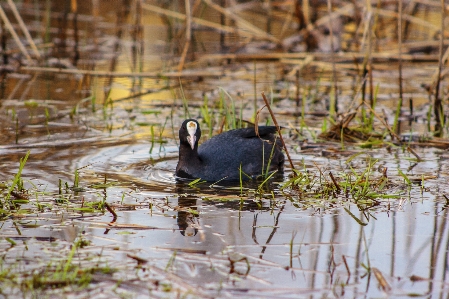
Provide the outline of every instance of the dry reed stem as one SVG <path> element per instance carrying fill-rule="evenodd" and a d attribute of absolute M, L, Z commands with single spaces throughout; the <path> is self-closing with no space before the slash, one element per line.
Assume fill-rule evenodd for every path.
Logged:
<path fill-rule="evenodd" d="M 224 74 L 220 72 L 206 71 L 200 71 L 178 72 L 171 72 L 167 73 L 161 72 L 123 72 L 101 71 L 84 70 L 74 69 L 49 68 L 43 67 L 33 67 L 23 66 L 18 70 L 22 71 L 35 72 L 49 73 L 70 74 L 87 75 L 101 77 L 133 77 L 156 78 L 173 78 L 175 79 L 181 77 L 220 77 Z"/>
<path fill-rule="evenodd" d="M 307 30 L 310 30 L 320 26 L 327 25 L 333 19 L 337 18 L 341 16 L 353 17 L 353 4 L 351 4 L 353 3 L 347 4 L 342 7 L 335 10 L 335 11 L 331 12 L 315 21 L 312 26 L 312 24 L 307 25 Z"/>
<path fill-rule="evenodd" d="M 403 48 L 404 46 L 407 50 L 403 52 L 405 52 L 410 50 L 414 50 L 415 48 L 432 47 L 437 47 L 439 46 L 441 41 L 439 40 L 427 40 L 423 41 L 410 41 L 403 43 Z M 444 45 L 449 45 L 449 40 L 443 40 Z"/>
<path fill-rule="evenodd" d="M 373 71 L 373 33 L 376 37 L 376 29 L 379 22 L 379 16 L 376 11 L 374 15 L 373 23 L 374 29 L 370 31 L 370 49 L 368 59 L 368 69 L 367 67 L 368 74 L 369 86 L 370 104 L 373 109 L 374 109 L 374 92 Z M 370 126 L 374 126 L 373 122 Z M 379 6 L 379 1 L 378 4 Z M 402 60 L 402 55 L 401 58 Z"/>
<path fill-rule="evenodd" d="M 199 6 L 202 0 L 195 0 L 193 7 L 191 4 L 190 15 L 192 16 L 196 13 Z M 175 33 L 175 38 L 181 38 L 183 33 L 185 34 L 186 30 L 187 23 L 183 23 L 185 24 L 183 25 L 177 29 L 178 33 L 176 35 Z M 144 0 L 140 0 L 142 1 Z"/>
<path fill-rule="evenodd" d="M 4 23 L 8 31 L 9 31 L 13 38 L 16 44 L 19 48 L 22 53 L 26 58 L 28 61 L 32 62 L 32 60 L 25 47 L 20 40 L 19 36 L 18 36 L 9 20 L 6 15 L 3 9 L 0 4 L 0 16 Z"/>
<path fill-rule="evenodd" d="M 439 55 L 438 69 L 437 70 L 435 86 L 434 111 L 436 121 L 435 128 L 435 135 L 438 137 L 442 137 L 443 133 L 442 122 L 443 124 L 443 117 L 444 113 L 443 108 L 442 101 L 440 97 L 440 91 L 441 73 L 443 66 L 443 56 L 445 56 L 443 53 L 444 41 L 443 43 L 444 37 L 444 19 L 445 15 L 444 6 L 444 0 L 441 0 L 441 6 L 442 10 L 441 15 L 441 32 L 440 36 Z"/>
<path fill-rule="evenodd" d="M 435 1 L 431 0 L 414 0 L 413 2 L 426 5 L 432 7 L 437 8 L 441 8 L 441 5 Z"/>
<path fill-rule="evenodd" d="M 396 138 L 400 145 L 403 145 L 403 143 L 400 138 L 385 121 L 385 120 L 378 115 L 365 101 L 364 104 L 385 127 L 389 132 L 392 136 Z M 418 154 L 409 146 L 407 146 L 407 150 L 416 157 L 418 161 L 422 161 L 422 160 Z"/>
<path fill-rule="evenodd" d="M 186 39 L 182 54 L 180 60 L 178 67 L 178 72 L 182 72 L 187 54 L 190 46 L 192 33 L 191 28 L 191 24 L 192 14 L 189 0 L 187 0 L 186 2 L 185 0 L 186 20 Z"/>
<path fill-rule="evenodd" d="M 304 59 L 300 60 L 290 59 L 280 59 L 279 62 L 285 64 L 295 64 L 298 66 L 293 67 L 291 71 L 286 75 L 286 77 L 290 77 L 294 76 L 297 77 L 298 72 L 302 70 L 305 67 L 314 63 L 314 57 L 313 55 L 309 55 Z"/>
<path fill-rule="evenodd" d="M 216 10 L 229 18 L 234 20 L 238 25 L 240 27 L 244 30 L 247 30 L 254 33 L 255 35 L 262 36 L 267 39 L 277 43 L 281 42 L 277 38 L 255 26 L 249 22 L 244 19 L 240 17 L 235 13 L 232 12 L 227 9 L 215 4 L 210 0 L 201 0 L 204 2 L 210 7 Z"/>
<path fill-rule="evenodd" d="M 421 19 L 420 18 L 408 15 L 403 15 L 402 18 L 404 20 L 417 25 L 422 25 L 420 26 L 426 27 L 434 31 L 431 35 L 432 35 L 439 31 L 440 27 Z M 378 8 L 375 8 L 376 13 L 382 16 L 395 18 L 399 18 L 399 16 L 397 12 L 387 10 Z"/>
<path fill-rule="evenodd" d="M 289 10 L 289 13 L 288 13 L 284 23 L 283 24 L 280 31 L 279 36 L 281 40 L 285 35 L 285 33 L 290 26 L 291 23 L 293 19 L 294 11 L 294 2 L 292 2 L 291 7 Z"/>
<path fill-rule="evenodd" d="M 117 218 L 117 214 L 116 213 L 112 208 L 107 202 L 104 202 L 105 209 L 106 208 L 109 212 L 110 213 L 111 213 L 113 217 L 113 219 L 111 223 L 114 223 L 115 222 Z"/>
<path fill-rule="evenodd" d="M 398 53 L 399 57 L 398 64 L 398 70 L 399 76 L 398 74 L 399 86 L 399 102 L 398 107 L 399 111 L 395 113 L 400 117 L 401 117 L 402 113 L 403 99 L 402 70 L 402 21 L 403 13 L 402 0 L 399 0 L 398 5 Z M 396 129 L 399 134 L 400 130 L 399 125 Z"/>
<path fill-rule="evenodd" d="M 365 48 L 366 41 L 367 39 L 370 40 L 370 37 L 371 27 L 372 12 L 370 8 L 372 7 L 368 6 L 368 11 L 365 15 L 365 16 L 364 20 L 365 24 L 363 31 L 362 38 L 360 44 L 360 48 L 363 49 Z"/>
<path fill-rule="evenodd" d="M 336 66 L 335 55 L 334 36 L 333 29 L 332 18 L 329 18 L 329 29 L 330 35 L 331 51 L 330 56 L 331 54 L 332 70 L 332 77 L 334 93 L 334 103 L 333 101 L 334 106 L 333 109 L 335 113 L 338 113 L 338 86 L 337 79 Z M 332 13 L 332 5 L 331 0 L 327 0 L 328 14 L 331 15 Z"/>
<path fill-rule="evenodd" d="M 246 60 L 268 60 L 291 59 L 306 58 L 312 54 L 305 52 L 299 52 L 297 53 L 271 53 L 249 54 L 237 54 L 233 53 L 221 54 L 207 54 L 202 56 L 199 60 L 202 61 L 215 61 L 219 59 Z M 438 61 L 438 55 L 416 54 L 403 54 L 401 59 L 408 61 Z M 397 53 L 390 53 L 381 52 L 377 53 L 372 53 L 372 59 L 391 61 L 397 61 L 399 58 Z M 346 60 L 363 59 L 367 54 L 355 52 L 346 52 L 344 53 L 338 53 L 339 60 Z M 325 60 L 330 58 L 328 53 L 313 53 L 314 57 Z"/>
<path fill-rule="evenodd" d="M 330 185 L 331 184 L 326 177 L 319 166 L 315 161 L 312 161 L 312 162 L 319 171 L 320 173 L 320 177 L 321 177 L 325 180 L 328 185 Z"/>
<path fill-rule="evenodd" d="M 41 56 L 29 32 L 20 15 L 18 11 L 16 6 L 12 0 L 7 0 L 10 7 L 17 21 L 29 44 L 35 56 L 36 56 L 39 60 Z"/>
<path fill-rule="evenodd" d="M 415 14 L 416 10 L 416 9 L 418 6 L 419 5 L 415 2 L 410 2 L 410 4 L 405 8 L 405 12 L 403 9 L 403 13 L 404 13 L 407 15 L 411 15 Z M 409 32 L 410 26 L 410 22 L 406 21 L 404 25 L 403 34 L 403 39 L 405 39 L 406 41 Z"/>
<path fill-rule="evenodd" d="M 374 115 L 385 127 L 390 133 L 393 136 L 399 141 L 397 142 L 401 142 L 400 138 L 392 129 L 385 121 L 385 120 L 376 113 L 373 108 L 372 108 L 367 104 L 369 103 L 364 102 L 363 103 Z"/>
<path fill-rule="evenodd" d="M 302 0 L 303 12 L 304 20 L 306 27 L 307 28 L 310 24 L 311 23 L 310 19 L 310 4 L 309 0 Z"/>
<path fill-rule="evenodd" d="M 253 33 L 237 28 L 228 26 L 224 26 L 216 23 L 193 17 L 192 22 L 197 24 L 215 29 L 221 31 L 232 33 L 237 33 L 243 36 L 252 38 L 256 38 L 261 39 L 261 36 L 258 36 Z M 161 8 L 157 6 L 145 3 L 141 6 L 149 11 L 160 14 L 175 18 L 182 20 L 186 20 L 186 16 L 184 14 L 176 12 Z M 268 39 L 274 42 L 278 42 L 278 39 L 273 37 L 273 40 L 267 37 L 262 38 L 264 39 Z"/>
<path fill-rule="evenodd" d="M 363 60 L 363 69 L 362 67 L 363 73 L 362 80 L 359 92 L 361 91 L 361 102 L 363 103 L 366 99 L 366 86 L 368 81 L 367 79 L 367 75 L 372 74 L 372 66 L 373 40 L 372 35 L 378 20 L 377 15 L 373 18 L 372 8 L 371 5 L 367 5 L 367 11 L 366 15 L 368 18 L 368 20 L 365 24 L 363 32 L 363 37 L 361 45 L 361 49 L 364 49 L 365 40 L 368 39 L 368 46 L 365 53 Z M 373 102 L 372 99 L 371 87 L 370 90 L 370 104 Z M 362 22 L 359 23 L 362 24 Z"/>
<path fill-rule="evenodd" d="M 280 127 L 272 110 L 268 100 L 266 97 L 264 92 L 261 93 L 261 94 L 268 110 L 275 125 L 277 130 L 282 144 L 285 151 L 290 164 L 292 170 L 295 170 L 295 168 L 292 161 L 287 148 L 283 139 Z"/>
<path fill-rule="evenodd" d="M 408 148 L 406 148 L 408 152 L 409 152 L 416 157 L 418 161 L 422 161 L 422 160 L 418 154 L 409 146 L 406 147 Z"/>
<path fill-rule="evenodd" d="M 332 172 L 329 172 L 329 175 L 333 183 L 336 188 L 338 193 L 342 192 L 341 191 L 341 188 L 333 175 Z"/>
<path fill-rule="evenodd" d="M 438 148 L 447 149 L 449 148 L 449 141 L 446 139 L 441 139 L 437 137 L 433 137 L 432 140 L 426 140 L 424 146 L 434 147 Z M 423 142 L 409 142 L 410 145 L 414 145 L 421 146 L 423 145 Z"/>
<path fill-rule="evenodd" d="M 48 43 L 36 45 L 38 49 L 49 48 L 54 47 L 54 43 L 50 43 L 52 42 Z M 10 55 L 18 53 L 21 53 L 21 50 L 19 49 L 11 49 L 3 52 L 3 54 Z"/>
<path fill-rule="evenodd" d="M 447 75 L 449 71 L 449 69 L 443 70 L 443 65 L 445 64 L 449 57 L 449 46 L 442 57 L 440 57 L 438 66 L 435 72 L 432 76 L 432 86 L 435 87 L 438 81 L 445 77 L 445 75 Z M 441 65 L 441 70 L 440 67 L 440 63 Z M 440 40 L 439 43 L 441 42 Z"/>

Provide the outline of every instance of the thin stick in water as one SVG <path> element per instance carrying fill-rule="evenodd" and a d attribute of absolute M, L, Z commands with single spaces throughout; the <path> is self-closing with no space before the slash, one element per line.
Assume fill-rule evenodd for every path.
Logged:
<path fill-rule="evenodd" d="M 341 191 L 341 188 L 333 175 L 332 172 L 329 172 L 329 175 L 333 183 L 336 188 L 338 193 L 342 192 Z"/>
<path fill-rule="evenodd" d="M 439 57 L 437 79 L 435 89 L 434 112 L 436 121 L 435 126 L 435 130 L 434 135 L 437 137 L 442 137 L 443 133 L 442 122 L 443 124 L 443 107 L 442 102 L 440 96 L 440 92 L 441 72 L 443 65 L 443 57 L 444 35 L 444 27 L 445 7 L 444 0 L 441 0 L 441 5 L 442 9 L 441 16 L 441 29 L 440 34 Z"/>
<path fill-rule="evenodd" d="M 272 110 L 269 102 L 264 93 L 263 91 L 261 94 L 268 109 L 274 123 L 278 132 L 281 142 L 285 151 L 291 167 L 293 171 L 295 168 L 292 161 L 288 151 L 281 133 L 280 127 L 278 124 L 274 114 Z"/>
<path fill-rule="evenodd" d="M 108 211 L 109 212 L 111 213 L 113 217 L 113 221 L 111 222 L 115 222 L 116 218 L 117 220 L 117 215 L 115 211 L 112 208 L 107 202 L 104 202 L 104 205 L 105 207 Z"/>
<path fill-rule="evenodd" d="M 403 99 L 403 95 L 402 74 L 402 19 L 403 13 L 402 4 L 402 0 L 398 1 L 398 52 L 399 58 L 398 62 L 399 82 L 399 99 L 398 110 L 396 114 L 399 118 L 401 115 L 401 111 Z M 396 128 L 396 122 L 395 125 L 396 133 L 398 134 L 400 133 L 400 129 L 399 124 Z"/>

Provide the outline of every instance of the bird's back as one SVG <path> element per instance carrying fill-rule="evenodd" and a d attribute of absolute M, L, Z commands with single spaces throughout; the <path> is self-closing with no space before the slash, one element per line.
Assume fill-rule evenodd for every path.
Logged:
<path fill-rule="evenodd" d="M 199 156 L 202 162 L 202 169 L 201 173 L 203 177 L 214 178 L 211 180 L 219 180 L 225 177 L 230 180 L 235 179 L 239 179 L 240 175 L 239 170 L 240 164 L 243 172 L 254 176 L 265 173 L 269 164 L 269 171 L 278 170 L 283 171 L 283 166 L 284 158 L 279 145 L 275 140 L 276 127 L 272 126 L 259 126 L 257 135 L 254 128 L 250 128 L 231 130 L 215 136 L 205 142 L 199 146 L 198 151 Z"/>

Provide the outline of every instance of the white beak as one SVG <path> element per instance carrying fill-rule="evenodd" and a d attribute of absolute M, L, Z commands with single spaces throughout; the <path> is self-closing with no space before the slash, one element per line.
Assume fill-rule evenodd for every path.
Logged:
<path fill-rule="evenodd" d="M 193 151 L 196 142 L 196 138 L 195 134 L 197 130 L 197 125 L 195 122 L 191 121 L 187 123 L 187 130 L 189 134 L 188 138 L 187 136 L 187 141 L 188 141 Z"/>

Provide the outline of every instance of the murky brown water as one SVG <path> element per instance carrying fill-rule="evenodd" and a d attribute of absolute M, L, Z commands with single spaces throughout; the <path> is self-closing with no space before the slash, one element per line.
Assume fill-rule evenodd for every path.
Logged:
<path fill-rule="evenodd" d="M 327 111 L 332 79 L 330 65 L 318 52 L 318 59 L 301 70 L 301 96 L 306 97 L 305 118 L 299 117 L 303 103 L 296 104 L 295 61 L 214 59 L 186 64 L 186 73 L 202 72 L 201 76 L 188 76 L 154 79 L 156 75 L 131 78 L 59 73 L 23 69 L 2 77 L 0 172 L 2 180 L 10 182 L 19 169 L 19 159 L 31 151 L 22 175 L 31 202 L 22 204 L 0 222 L 0 268 L 7 273 L 17 273 L 19 280 L 0 273 L 1 298 L 20 296 L 91 298 L 117 297 L 262 298 L 366 298 L 421 296 L 438 299 L 449 292 L 447 258 L 449 247 L 446 194 L 449 162 L 446 150 L 431 148 L 414 148 L 423 161 L 417 162 L 412 154 L 396 146 L 365 149 L 353 145 L 327 142 L 317 139 L 324 123 L 322 113 Z M 243 197 L 239 186 L 190 185 L 175 181 L 174 172 L 177 161 L 177 129 L 185 117 L 202 118 L 201 108 L 208 106 L 217 123 L 213 132 L 203 123 L 204 139 L 216 133 L 225 110 L 234 105 L 244 120 L 253 120 L 255 91 L 257 109 L 262 108 L 261 90 L 275 100 L 273 107 L 284 133 L 295 166 L 318 176 L 331 172 L 341 178 L 343 173 L 362 172 L 367 166 L 367 155 L 378 160 L 372 175 L 380 177 L 386 167 L 390 183 L 384 195 L 398 195 L 393 198 L 377 198 L 375 202 L 354 201 L 343 194 L 321 197 L 281 188 L 292 171 L 288 165 L 285 177 L 276 180 L 262 193 L 256 192 L 257 185 L 245 185 Z M 80 60 L 68 68 L 129 73 L 170 71 L 177 64 L 183 44 L 168 38 L 169 31 L 157 15 L 143 9 L 141 18 L 143 39 L 133 37 L 132 30 L 137 18 L 135 1 L 128 1 L 131 12 L 117 27 L 119 0 L 79 4 Z M 55 287 L 22 293 L 20 279 L 44 273 L 48 268 L 66 260 L 75 241 L 81 239 L 91 242 L 77 250 L 72 262 L 82 268 L 92 264 L 115 269 L 114 274 L 94 273 L 90 284 L 84 288 Z M 418 122 L 402 123 L 403 132 L 429 134 L 425 121 L 428 108 L 428 94 L 419 84 L 429 82 L 435 68 L 425 68 L 421 62 L 404 65 L 405 98 L 413 97 Z M 379 84 L 378 113 L 393 122 L 398 92 L 396 65 L 381 64 L 373 72 L 374 84 Z M 52 43 L 59 36 L 66 36 L 68 48 L 49 47 L 47 55 L 73 61 L 73 23 L 66 24 L 68 30 L 58 30 L 63 21 L 62 7 L 52 2 L 51 29 Z M 356 67 L 338 69 L 340 112 L 356 106 L 360 100 Z M 193 46 L 198 57 L 221 52 L 219 34 L 199 31 Z M 25 21 L 45 24 L 45 2 L 36 1 L 35 8 L 26 2 L 18 6 Z M 117 213 L 116 219 L 106 209 L 103 214 L 96 204 L 105 200 Z M 43 33 L 31 31 L 38 44 L 44 44 Z M 347 164 L 348 157 L 362 150 L 366 152 Z M 79 172 L 79 188 L 73 188 L 75 172 Z M 261 114 L 260 123 L 269 119 L 266 109 Z M 279 20 L 273 23 L 273 33 L 283 24 Z M 93 18 L 95 5 L 99 5 L 99 16 Z M 232 36 L 227 42 L 229 48 L 237 37 Z M 409 186 L 400 171 L 413 181 Z"/>

